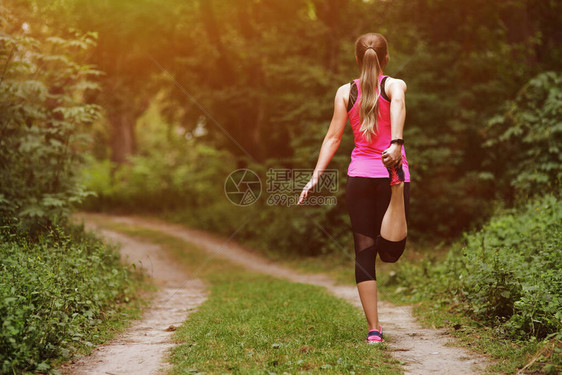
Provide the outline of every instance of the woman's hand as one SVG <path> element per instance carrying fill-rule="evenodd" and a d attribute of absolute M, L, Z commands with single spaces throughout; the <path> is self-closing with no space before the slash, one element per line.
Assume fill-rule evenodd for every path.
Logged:
<path fill-rule="evenodd" d="M 300 196 L 297 205 L 301 204 L 308 196 L 309 192 L 317 185 L 318 181 L 318 179 L 313 177 L 305 186 L 302 191 Z"/>
<path fill-rule="evenodd" d="M 394 143 L 389 146 L 390 147 L 383 151 L 382 156 L 382 160 L 385 167 L 389 168 L 396 165 L 399 166 L 402 164 L 402 157 L 401 150 L 402 146 Z"/>

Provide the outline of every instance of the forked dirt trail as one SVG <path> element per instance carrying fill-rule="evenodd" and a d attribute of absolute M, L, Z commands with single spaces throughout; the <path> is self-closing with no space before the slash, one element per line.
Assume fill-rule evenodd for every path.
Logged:
<path fill-rule="evenodd" d="M 487 358 L 463 348 L 452 346 L 453 340 L 445 330 L 423 328 L 414 318 L 409 307 L 397 306 L 385 301 L 379 301 L 379 311 L 382 325 L 387 337 L 387 344 L 395 357 L 404 363 L 404 369 L 407 374 L 450 374 L 461 375 L 482 373 L 488 362 Z M 304 274 L 279 265 L 238 245 L 203 231 L 166 223 L 153 219 L 84 214 L 79 216 L 87 223 L 89 218 L 102 218 L 106 221 L 130 224 L 159 231 L 195 244 L 213 254 L 219 255 L 253 270 L 266 273 L 292 281 L 317 285 L 326 287 L 329 292 L 348 301 L 359 308 L 362 308 L 356 286 L 336 285 L 327 275 L 315 274 Z M 172 263 L 163 260 L 160 264 L 153 263 L 154 278 L 159 278 L 158 274 L 171 276 Z M 198 287 L 185 293 L 196 293 L 193 303 L 204 300 L 202 289 Z M 176 303 L 171 303 L 162 308 L 161 313 L 171 313 Z M 105 370 L 109 374 L 142 373 L 150 372 L 129 372 Z M 185 314 L 183 310 L 175 319 L 175 325 L 182 321 L 180 315 Z M 151 322 L 143 321 L 141 326 L 151 329 Z M 139 340 L 139 333 L 131 332 L 133 340 Z M 161 365 L 162 354 L 153 354 L 160 357 L 158 364 Z M 179 299 L 184 302 L 191 298 L 183 297 Z M 95 374 L 100 372 L 86 372 L 81 373 Z M 135 246 L 146 247 L 146 243 Z M 164 353 L 166 347 L 158 353 Z M 161 322 L 161 318 L 153 321 Z M 125 341 L 123 347 L 127 346 Z"/>

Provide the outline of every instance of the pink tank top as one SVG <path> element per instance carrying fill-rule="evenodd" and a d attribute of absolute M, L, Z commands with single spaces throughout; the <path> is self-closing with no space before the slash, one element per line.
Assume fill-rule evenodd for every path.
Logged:
<path fill-rule="evenodd" d="M 364 138 L 360 130 L 361 126 L 361 122 L 359 114 L 359 104 L 361 96 L 361 89 L 359 79 L 353 80 L 357 86 L 357 98 L 354 104 L 348 113 L 348 116 L 354 136 L 355 146 L 351 154 L 351 161 L 348 168 L 347 175 L 352 176 L 376 178 L 389 178 L 389 172 L 381 160 L 382 152 L 390 146 L 391 136 L 390 103 L 391 102 L 379 95 L 379 107 L 380 113 L 377 119 L 378 123 L 378 132 L 371 136 L 371 141 L 369 142 Z M 405 177 L 405 182 L 410 182 L 410 175 L 404 147 L 402 145 L 402 160 Z M 379 85 L 385 76 L 379 75 Z"/>

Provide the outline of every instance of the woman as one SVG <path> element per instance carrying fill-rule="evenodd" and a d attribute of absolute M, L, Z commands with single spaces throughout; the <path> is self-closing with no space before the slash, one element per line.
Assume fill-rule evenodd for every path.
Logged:
<path fill-rule="evenodd" d="M 406 244 L 410 180 L 409 170 L 403 143 L 403 129 L 405 118 L 405 99 L 406 85 L 404 81 L 383 75 L 383 70 L 389 59 L 387 41 L 381 34 L 369 33 L 358 37 L 355 46 L 355 56 L 361 72 L 360 78 L 342 86 L 337 90 L 333 118 L 322 145 L 317 164 L 310 180 L 300 195 L 299 204 L 308 196 L 309 192 L 316 184 L 338 147 L 348 118 L 354 134 L 355 145 L 347 172 L 346 191 L 346 202 L 354 237 L 355 261 L 355 278 L 368 326 L 367 343 L 383 342 L 382 327 L 378 320 L 375 262 L 377 252 L 383 262 L 396 262 L 402 254 Z"/>

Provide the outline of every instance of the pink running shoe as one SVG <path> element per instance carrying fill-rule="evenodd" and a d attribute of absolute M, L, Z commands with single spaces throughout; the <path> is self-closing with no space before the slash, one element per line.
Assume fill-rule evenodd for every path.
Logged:
<path fill-rule="evenodd" d="M 379 326 L 379 330 L 369 330 L 366 340 L 367 343 L 372 344 L 384 342 L 383 334 L 382 330 L 382 326 Z"/>
<path fill-rule="evenodd" d="M 390 182 L 390 186 L 396 185 L 402 183 L 400 182 L 404 182 L 405 178 L 404 172 L 401 164 L 400 167 L 395 166 L 386 169 L 389 171 Z"/>

